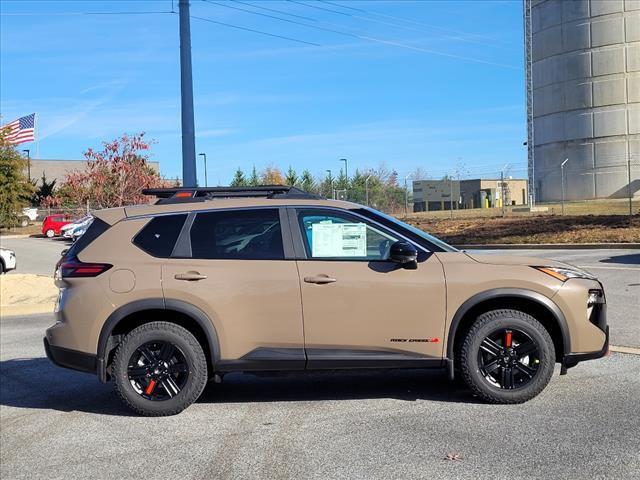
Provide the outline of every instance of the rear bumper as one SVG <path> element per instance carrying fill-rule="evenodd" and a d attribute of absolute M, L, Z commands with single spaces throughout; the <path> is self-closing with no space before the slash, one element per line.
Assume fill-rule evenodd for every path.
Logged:
<path fill-rule="evenodd" d="M 58 366 L 88 373 L 97 374 L 97 360 L 95 355 L 77 351 L 51 345 L 46 337 L 43 340 L 46 354 L 49 360 L 53 363 Z"/>
<path fill-rule="evenodd" d="M 561 373 L 566 373 L 566 370 L 575 366 L 579 363 L 583 361 L 591 360 L 601 358 L 605 356 L 609 353 L 609 326 L 606 326 L 605 335 L 605 341 L 603 346 L 601 350 L 592 352 L 580 353 L 575 353 L 565 354 L 562 361 L 562 369 Z"/>

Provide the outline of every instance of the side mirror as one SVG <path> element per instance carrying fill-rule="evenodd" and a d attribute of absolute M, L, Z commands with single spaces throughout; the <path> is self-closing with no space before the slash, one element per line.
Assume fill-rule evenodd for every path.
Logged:
<path fill-rule="evenodd" d="M 390 252 L 390 260 L 394 262 L 398 263 L 404 266 L 417 266 L 417 260 L 418 252 L 414 245 L 409 242 L 405 241 L 398 241 L 391 245 Z"/>
<path fill-rule="evenodd" d="M 65 257 L 69 249 L 65 249 L 61 251 L 61 257 Z"/>

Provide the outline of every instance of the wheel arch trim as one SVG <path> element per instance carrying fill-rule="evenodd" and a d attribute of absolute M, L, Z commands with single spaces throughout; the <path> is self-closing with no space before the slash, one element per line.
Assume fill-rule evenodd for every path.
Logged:
<path fill-rule="evenodd" d="M 497 288 L 478 293 L 467 300 L 459 307 L 452 319 L 447 339 L 447 357 L 452 363 L 454 359 L 454 349 L 457 331 L 461 321 L 472 308 L 486 301 L 491 300 L 510 297 L 520 298 L 532 301 L 547 309 L 552 315 L 561 332 L 563 341 L 564 355 L 570 352 L 570 335 L 567 323 L 564 315 L 559 307 L 548 297 L 540 293 L 531 290 L 516 288 Z"/>
<path fill-rule="evenodd" d="M 174 311 L 186 315 L 198 324 L 205 334 L 211 355 L 211 360 L 214 366 L 220 360 L 220 352 L 218 336 L 214 326 L 209 317 L 199 308 L 185 301 L 175 299 L 151 298 L 134 301 L 123 305 L 111 313 L 103 325 L 100 332 L 97 349 L 97 375 L 101 382 L 106 383 L 107 351 L 109 340 L 114 329 L 123 319 L 130 315 L 149 310 L 159 310 Z"/>

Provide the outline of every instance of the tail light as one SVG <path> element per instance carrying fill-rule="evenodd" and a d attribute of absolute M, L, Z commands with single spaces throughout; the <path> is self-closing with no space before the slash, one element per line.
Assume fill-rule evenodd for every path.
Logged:
<path fill-rule="evenodd" d="M 104 263 L 87 263 L 79 261 L 76 257 L 71 259 L 64 259 L 60 265 L 59 270 L 62 278 L 95 277 L 110 269 L 113 265 Z"/>

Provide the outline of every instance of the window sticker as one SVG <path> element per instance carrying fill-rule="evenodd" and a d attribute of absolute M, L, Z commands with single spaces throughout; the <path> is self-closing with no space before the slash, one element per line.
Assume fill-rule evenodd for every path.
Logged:
<path fill-rule="evenodd" d="M 312 226 L 312 257 L 367 257 L 366 228 L 366 224 L 362 223 L 314 223 Z"/>

